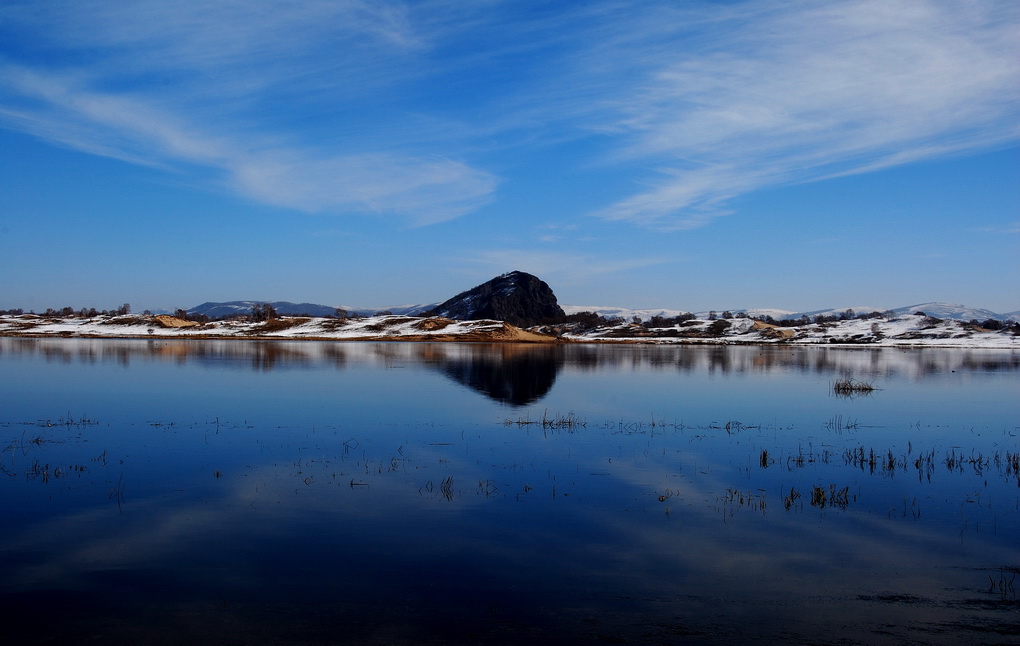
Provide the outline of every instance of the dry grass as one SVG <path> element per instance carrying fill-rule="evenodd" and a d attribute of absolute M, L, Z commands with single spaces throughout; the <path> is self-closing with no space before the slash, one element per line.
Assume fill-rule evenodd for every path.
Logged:
<path fill-rule="evenodd" d="M 144 326 L 148 326 L 151 322 L 149 317 L 141 316 L 118 316 L 107 320 L 101 321 L 100 325 Z"/>
<path fill-rule="evenodd" d="M 376 332 L 380 332 L 402 324 L 415 321 L 416 319 L 407 317 L 389 316 L 382 319 L 365 327 L 366 330 Z"/>
<path fill-rule="evenodd" d="M 307 318 L 278 318 L 268 320 L 256 327 L 252 328 L 251 334 L 259 334 L 283 331 L 306 323 L 311 319 Z"/>
<path fill-rule="evenodd" d="M 424 331 L 434 331 L 443 329 L 456 322 L 450 319 L 442 317 L 434 317 L 423 319 L 413 326 Z"/>
<path fill-rule="evenodd" d="M 200 325 L 199 323 L 179 318 L 174 316 L 164 315 L 158 315 L 153 317 L 152 322 L 166 328 L 174 328 L 195 327 Z"/>

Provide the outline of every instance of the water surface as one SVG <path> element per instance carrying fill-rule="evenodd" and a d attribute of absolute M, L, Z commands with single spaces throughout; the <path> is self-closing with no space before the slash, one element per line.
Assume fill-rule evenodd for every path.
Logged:
<path fill-rule="evenodd" d="M 1 339 L 0 497 L 8 529 L 0 538 L 0 610 L 18 641 L 94 640 L 104 643 L 520 643 L 524 642 L 731 643 L 750 640 L 825 643 L 1020 643 L 1015 575 L 1020 571 L 1020 476 L 1017 472 L 1020 357 L 1010 351 L 737 347 L 555 346 L 215 341 Z M 849 376 L 881 388 L 867 397 L 835 398 L 831 384 Z"/>

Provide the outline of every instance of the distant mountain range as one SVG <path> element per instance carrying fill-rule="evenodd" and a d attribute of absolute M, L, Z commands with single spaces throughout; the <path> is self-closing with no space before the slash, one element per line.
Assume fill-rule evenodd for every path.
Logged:
<path fill-rule="evenodd" d="M 417 315 L 436 306 L 437 303 L 405 305 L 386 307 L 369 308 L 344 306 L 331 306 L 309 303 L 296 303 L 285 301 L 271 301 L 267 302 L 281 315 L 296 316 L 302 315 L 317 317 L 335 316 L 337 308 L 343 309 L 352 315 L 371 316 L 383 311 L 387 311 L 397 315 Z M 243 301 L 215 302 L 207 302 L 187 310 L 188 314 L 198 314 L 208 316 L 212 318 L 226 318 L 232 316 L 250 314 L 254 305 L 262 305 L 268 301 L 247 300 Z"/>

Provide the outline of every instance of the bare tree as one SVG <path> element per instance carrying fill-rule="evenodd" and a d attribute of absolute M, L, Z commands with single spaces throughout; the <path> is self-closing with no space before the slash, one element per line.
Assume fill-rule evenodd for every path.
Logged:
<path fill-rule="evenodd" d="M 262 322 L 278 318 L 278 315 L 274 307 L 268 303 L 253 306 L 251 315 L 254 322 Z"/>

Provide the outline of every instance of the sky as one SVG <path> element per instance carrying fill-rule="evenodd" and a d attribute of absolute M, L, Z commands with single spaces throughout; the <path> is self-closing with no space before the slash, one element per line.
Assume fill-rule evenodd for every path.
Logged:
<path fill-rule="evenodd" d="M 1009 313 L 1020 309 L 1020 7 L 1017 1 L 678 2 L 478 0 L 191 1 L 1 0 L 0 25 L 0 309 L 113 308 L 129 302 L 134 310 L 189 308 L 206 301 L 281 300 L 361 307 L 438 302 L 510 270 L 531 272 L 549 283 L 562 304 L 687 310 L 773 308 L 797 311 L 866 306 L 885 309 L 938 300 Z"/>

